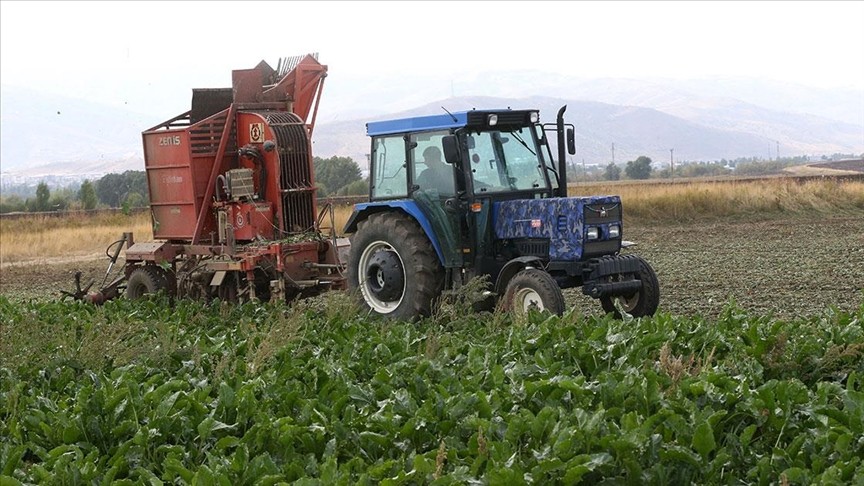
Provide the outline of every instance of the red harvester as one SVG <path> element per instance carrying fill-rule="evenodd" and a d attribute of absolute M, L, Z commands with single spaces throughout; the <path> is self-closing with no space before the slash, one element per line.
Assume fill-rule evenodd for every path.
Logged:
<path fill-rule="evenodd" d="M 325 290 L 346 288 L 339 256 L 343 240 L 325 236 L 319 228 L 327 209 L 318 214 L 312 162 L 311 139 L 327 66 L 320 64 L 313 54 L 281 60 L 275 70 L 263 61 L 252 69 L 232 71 L 232 88 L 193 89 L 192 109 L 143 132 L 144 154 L 155 242 L 135 243 L 131 233 L 126 233 L 113 252 L 111 266 L 115 263 L 124 244 L 126 248 L 124 273 L 95 293 L 80 287 L 80 273 L 76 278 L 77 290 L 65 294 L 99 303 L 118 296 L 125 287 L 127 297 L 134 299 L 163 290 L 171 296 L 234 301 L 256 298 L 266 300 L 312 295 Z"/>

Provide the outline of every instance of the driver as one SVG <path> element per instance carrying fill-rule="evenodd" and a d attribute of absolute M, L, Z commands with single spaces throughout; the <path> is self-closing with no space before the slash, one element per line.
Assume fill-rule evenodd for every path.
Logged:
<path fill-rule="evenodd" d="M 440 195 L 449 196 L 455 195 L 453 173 L 452 168 L 447 164 L 442 161 L 440 148 L 434 146 L 429 146 L 422 153 L 426 169 L 417 176 L 416 183 L 421 190 L 425 190 L 436 189 Z"/>

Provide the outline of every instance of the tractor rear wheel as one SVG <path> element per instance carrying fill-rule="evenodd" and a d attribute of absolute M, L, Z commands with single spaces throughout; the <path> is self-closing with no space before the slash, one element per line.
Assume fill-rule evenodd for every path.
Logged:
<path fill-rule="evenodd" d="M 558 315 L 562 315 L 565 308 L 564 297 L 558 284 L 547 272 L 534 268 L 527 268 L 516 273 L 507 285 L 503 300 L 504 309 L 519 315 L 527 314 L 532 309 L 541 312 L 548 312 Z"/>
<path fill-rule="evenodd" d="M 410 320 L 431 314 L 433 306 L 443 290 L 444 272 L 433 246 L 418 223 L 406 215 L 399 213 L 378 213 L 361 222 L 357 231 L 352 238 L 348 267 L 349 287 L 359 289 L 363 304 L 376 313 L 394 319 Z"/>
<path fill-rule="evenodd" d="M 658 308 L 660 292 L 658 278 L 652 267 L 642 257 L 637 257 L 639 261 L 639 267 L 638 274 L 626 275 L 622 280 L 628 280 L 637 279 L 641 281 L 641 289 L 630 296 L 602 297 L 600 299 L 603 310 L 607 313 L 613 313 L 619 320 L 623 315 L 615 305 L 616 299 L 622 310 L 633 317 L 652 316 Z"/>
<path fill-rule="evenodd" d="M 165 271 L 158 267 L 150 265 L 145 265 L 132 271 L 128 279 L 126 287 L 126 297 L 130 300 L 138 300 L 143 298 L 148 295 L 152 295 L 162 291 L 170 293 L 168 276 Z"/>

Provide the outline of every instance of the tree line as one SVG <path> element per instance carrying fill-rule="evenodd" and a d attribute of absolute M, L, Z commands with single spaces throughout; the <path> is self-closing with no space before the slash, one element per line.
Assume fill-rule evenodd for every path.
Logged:
<path fill-rule="evenodd" d="M 787 167 L 817 162 L 805 155 L 800 155 L 768 160 L 757 157 L 742 157 L 734 159 L 722 159 L 718 161 L 676 161 L 673 167 L 665 160 L 658 169 L 650 157 L 640 156 L 623 164 L 610 163 L 604 166 L 593 165 L 588 167 L 573 163 L 568 164 L 568 182 L 605 181 L 615 181 L 624 179 L 639 180 L 652 179 L 709 177 L 727 175 L 752 176 L 780 174 Z M 822 156 L 821 161 L 855 157 L 854 154 L 836 154 L 831 157 Z"/>
<path fill-rule="evenodd" d="M 85 180 L 78 186 L 51 188 L 45 180 L 38 184 L 34 194 L 25 188 L 7 191 L 13 193 L 0 195 L 0 213 L 17 212 L 40 212 L 74 210 L 90 210 L 100 208 L 121 208 L 128 212 L 134 208 L 147 207 L 149 203 L 146 172 L 130 170 L 122 173 L 110 173 L 96 180 Z M 368 179 L 363 178 L 360 168 L 352 158 L 335 156 L 328 158 L 313 157 L 313 165 L 316 185 L 319 197 L 351 195 L 365 195 L 368 191 Z"/>
<path fill-rule="evenodd" d="M 45 181 L 39 183 L 33 197 L 16 194 L 0 196 L 0 213 L 13 212 L 33 212 L 75 210 L 90 210 L 98 208 L 121 208 L 125 211 L 149 205 L 146 172 L 129 170 L 119 174 L 111 173 L 93 181 L 85 180 L 77 187 L 56 188 L 52 191 Z M 673 168 L 668 166 L 656 171 L 650 157 L 640 156 L 622 166 L 614 163 L 589 168 L 573 163 L 568 164 L 568 178 L 570 182 L 630 179 L 638 180 L 655 178 L 716 176 L 733 173 L 740 175 L 761 175 L 777 173 L 786 167 L 809 162 L 809 156 L 789 157 L 768 161 L 753 157 L 709 162 L 682 162 Z M 350 157 L 333 156 L 329 158 L 313 157 L 313 167 L 318 197 L 366 195 L 370 186 L 368 178 L 364 178 L 358 164 Z"/>
<path fill-rule="evenodd" d="M 134 208 L 147 207 L 149 203 L 146 176 L 145 172 L 129 170 L 122 173 L 111 173 L 93 181 L 86 179 L 78 186 L 63 187 L 51 189 L 47 183 L 43 181 L 38 184 L 32 197 L 13 194 L 0 196 L 0 213 L 15 212 L 38 212 L 76 210 L 90 210 L 100 208 L 121 208 L 127 212 Z"/>

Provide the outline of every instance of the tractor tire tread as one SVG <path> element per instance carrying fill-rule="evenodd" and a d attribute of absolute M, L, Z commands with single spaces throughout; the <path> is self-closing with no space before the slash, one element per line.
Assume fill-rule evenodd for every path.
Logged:
<path fill-rule="evenodd" d="M 165 271 L 158 267 L 153 265 L 145 265 L 135 269 L 131 272 L 127 281 L 126 290 L 126 295 L 129 300 L 137 300 L 143 298 L 149 294 L 157 294 L 160 290 L 170 294 L 170 282 L 171 280 Z"/>
<path fill-rule="evenodd" d="M 640 257 L 636 257 L 639 261 L 639 266 L 638 279 L 642 282 L 642 286 L 638 302 L 627 312 L 634 317 L 648 317 L 654 315 L 659 307 L 660 291 L 660 287 L 658 278 L 655 272 L 648 262 Z M 616 318 L 622 318 L 621 314 L 615 305 L 613 298 L 609 297 L 602 297 L 600 300 L 604 312 L 610 313 L 614 314 Z"/>
<path fill-rule="evenodd" d="M 393 317 L 408 319 L 431 315 L 434 304 L 443 289 L 444 272 L 433 247 L 418 223 L 405 215 L 394 213 L 377 213 L 371 215 L 364 221 L 358 224 L 358 229 L 352 238 L 352 254 L 363 250 L 355 246 L 355 242 L 364 239 L 367 232 L 373 231 L 388 236 L 384 239 L 403 247 L 405 251 L 401 252 L 406 277 L 412 280 L 413 295 L 404 295 L 406 308 L 395 310 Z M 349 258 L 349 280 L 352 286 L 356 286 L 360 283 L 355 258 Z"/>

